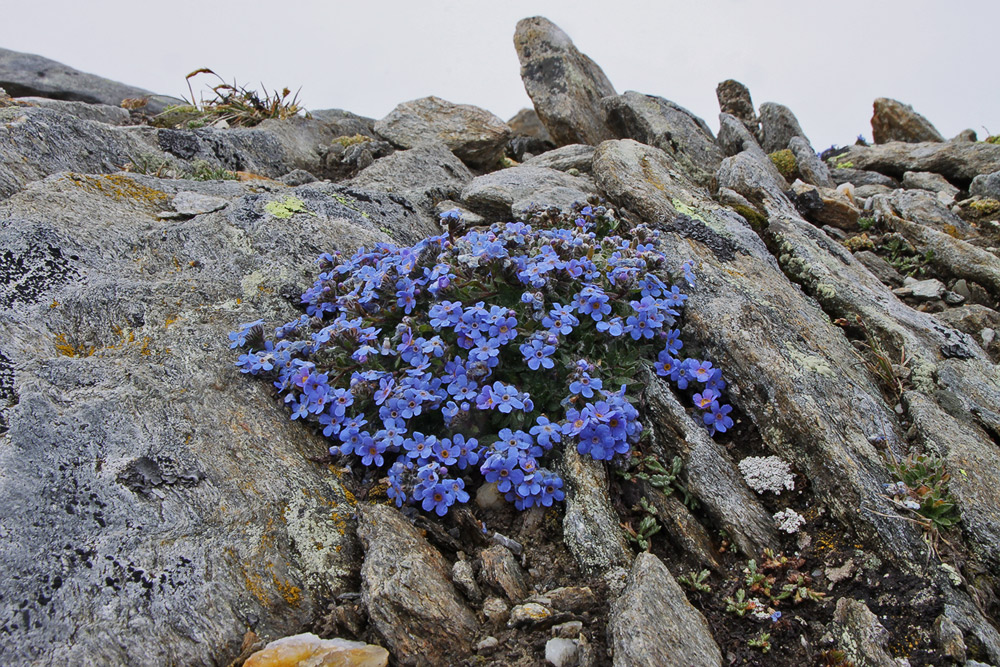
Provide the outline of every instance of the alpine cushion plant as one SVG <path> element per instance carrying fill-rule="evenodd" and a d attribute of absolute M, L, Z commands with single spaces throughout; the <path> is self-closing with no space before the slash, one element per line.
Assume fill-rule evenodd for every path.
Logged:
<path fill-rule="evenodd" d="M 245 350 L 235 365 L 243 372 L 270 380 L 295 419 L 311 422 L 331 441 L 330 454 L 354 457 L 363 466 L 380 470 L 388 480 L 388 495 L 397 505 L 412 504 L 443 517 L 452 505 L 469 501 L 469 490 L 482 481 L 493 483 L 519 510 L 564 500 L 563 481 L 547 464 L 567 445 L 602 462 L 628 457 L 643 431 L 633 379 L 640 363 L 652 364 L 657 374 L 694 393 L 693 404 L 711 434 L 732 428 L 731 407 L 720 402 L 725 383 L 711 362 L 679 357 L 683 344 L 675 327 L 687 295 L 665 281 L 669 261 L 658 248 L 658 233 L 640 224 L 626 238 L 610 234 L 618 224 L 613 212 L 601 206 L 577 205 L 569 214 L 553 209 L 531 211 L 527 220 L 427 238 L 409 248 L 380 243 L 346 257 L 336 253 L 319 257 L 320 275 L 302 297 L 305 314 L 277 328 L 272 339 L 264 338 L 263 321 L 249 322 L 230 335 L 231 347 Z M 457 211 L 443 214 L 443 223 L 455 230 Z M 685 262 L 679 273 L 691 284 L 692 263 Z"/>

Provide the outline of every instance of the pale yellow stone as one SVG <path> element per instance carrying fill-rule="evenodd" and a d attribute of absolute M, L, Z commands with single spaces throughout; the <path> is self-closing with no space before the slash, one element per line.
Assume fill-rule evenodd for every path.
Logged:
<path fill-rule="evenodd" d="M 244 667 L 385 667 L 388 662 L 388 651 L 379 646 L 336 638 L 324 641 L 310 632 L 280 639 L 270 643 L 263 649 L 255 653 L 244 663 Z"/>

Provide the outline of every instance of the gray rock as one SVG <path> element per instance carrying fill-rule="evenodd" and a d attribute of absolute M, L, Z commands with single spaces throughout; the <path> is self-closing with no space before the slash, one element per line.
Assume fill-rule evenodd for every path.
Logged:
<path fill-rule="evenodd" d="M 876 144 L 884 144 L 890 142 L 918 143 L 923 142 L 943 142 L 944 138 L 927 119 L 913 110 L 912 106 L 887 98 L 877 98 L 873 105 L 874 112 L 871 121 L 873 133 L 873 139 Z"/>
<path fill-rule="evenodd" d="M 522 165 L 497 171 L 475 178 L 463 189 L 460 200 L 466 207 L 488 218 L 507 218 L 512 215 L 516 216 L 532 204 L 568 208 L 573 202 L 584 200 L 597 189 L 589 178 L 573 176 L 550 168 Z"/>
<path fill-rule="evenodd" d="M 877 195 L 870 198 L 866 205 L 878 214 L 892 213 L 908 220 L 949 235 L 967 237 L 975 233 L 970 224 L 958 216 L 939 200 L 937 195 L 926 190 L 897 190 L 887 195 Z"/>
<path fill-rule="evenodd" d="M 729 114 L 720 114 L 720 130 L 717 142 L 724 155 L 730 157 L 745 152 L 744 159 L 754 159 L 769 174 L 772 180 L 783 188 L 787 188 L 788 184 L 771 159 L 760 147 L 756 139 L 742 124 L 739 120 Z"/>
<path fill-rule="evenodd" d="M 375 119 L 362 116 L 340 109 L 323 109 L 307 112 L 309 116 L 329 126 L 336 137 L 353 137 L 359 135 L 375 138 L 374 127 Z"/>
<path fill-rule="evenodd" d="M 532 602 L 514 606 L 511 610 L 509 619 L 507 623 L 508 627 L 529 627 L 538 625 L 544 623 L 552 617 L 552 611 L 544 605 Z"/>
<path fill-rule="evenodd" d="M 715 139 L 707 125 L 700 119 L 687 110 L 664 98 L 628 91 L 622 95 L 608 97 L 601 101 L 607 114 L 608 125 L 620 138 L 631 138 L 648 145 L 655 146 L 674 156 L 695 183 L 703 185 L 708 183 L 721 162 L 722 155 L 715 143 Z"/>
<path fill-rule="evenodd" d="M 579 663 L 579 643 L 576 639 L 553 638 L 547 641 L 545 648 L 545 660 L 555 667 L 573 667 Z"/>
<path fill-rule="evenodd" d="M 761 105 L 759 114 L 760 126 L 759 142 L 761 147 L 767 154 L 786 149 L 792 137 L 798 136 L 806 138 L 796 118 L 789 108 L 779 104 L 769 102 Z"/>
<path fill-rule="evenodd" d="M 581 143 L 594 145 L 613 136 L 606 124 L 601 99 L 616 94 L 615 89 L 596 63 L 576 49 L 569 37 L 553 23 L 542 17 L 531 17 L 518 22 L 513 41 L 521 66 L 521 77 L 527 92 L 541 121 L 557 145 Z"/>
<path fill-rule="evenodd" d="M 500 624 L 505 622 L 509 616 L 509 607 L 501 598 L 493 597 L 487 597 L 483 603 L 483 612 L 487 619 L 496 624 Z"/>
<path fill-rule="evenodd" d="M 600 145 L 594 159 L 594 177 L 612 201 L 646 219 L 661 221 L 661 239 L 670 255 L 694 259 L 697 282 L 685 307 L 686 327 L 682 330 L 715 364 L 727 369 L 731 400 L 754 421 L 767 446 L 809 478 L 824 497 L 832 514 L 917 571 L 923 550 L 918 530 L 893 519 L 879 516 L 893 511 L 881 492 L 881 480 L 889 477 L 882 459 L 868 439 L 882 434 L 893 417 L 879 390 L 861 368 L 844 362 L 856 353 L 817 305 L 789 282 L 766 246 L 741 216 L 714 203 L 690 185 L 663 151 L 623 140 Z M 768 211 L 769 226 L 784 217 L 800 218 L 783 194 L 758 163 L 741 154 L 725 160 L 718 174 L 719 186 L 732 189 L 760 204 Z M 808 234 L 836 254 L 833 262 L 851 261 L 849 253 L 806 222 Z M 873 513 L 857 513 L 862 503 L 872 506 Z M 678 213 L 677 206 L 695 213 L 696 218 Z M 788 341 L 778 348 L 767 341 Z M 767 406 L 782 405 L 780 413 Z"/>
<path fill-rule="evenodd" d="M 749 557 L 754 557 L 776 542 L 777 537 L 771 516 L 748 489 L 735 465 L 727 457 L 723 448 L 712 440 L 702 426 L 694 422 L 677 399 L 660 379 L 647 372 L 646 379 L 648 390 L 650 412 L 657 427 L 657 448 L 663 460 L 667 460 L 664 449 L 678 452 L 683 457 L 688 489 L 704 506 L 709 515 L 730 534 L 737 547 Z M 687 530 L 688 538 L 693 544 L 704 545 L 704 538 Z M 711 565 L 716 559 L 702 556 Z M 703 547 L 691 549 L 697 555 Z"/>
<path fill-rule="evenodd" d="M 839 649 L 843 651 L 852 663 L 874 667 L 901 667 L 901 663 L 892 657 L 888 647 L 890 636 L 888 632 L 878 619 L 863 602 L 844 597 L 838 600 L 831 628 Z"/>
<path fill-rule="evenodd" d="M 543 143 L 554 143 L 551 136 L 534 109 L 525 108 L 520 110 L 516 115 L 506 122 L 514 135 L 527 137 L 535 139 Z"/>
<path fill-rule="evenodd" d="M 934 632 L 935 640 L 940 649 L 955 663 L 961 664 L 966 663 L 967 649 L 962 632 L 954 622 L 945 615 L 941 615 L 934 622 Z"/>
<path fill-rule="evenodd" d="M 482 593 L 478 585 L 475 580 L 474 572 L 471 564 L 465 560 L 457 560 L 452 567 L 452 579 L 456 587 L 464 594 L 466 598 L 473 602 L 480 602 L 483 598 Z"/>
<path fill-rule="evenodd" d="M 117 126 L 129 124 L 131 120 L 131 115 L 127 110 L 117 106 L 53 99 L 42 97 L 22 97 L 15 100 L 18 105 L 23 106 L 46 108 L 63 113 L 85 120 L 89 120 Z"/>
<path fill-rule="evenodd" d="M 798 171 L 803 180 L 811 184 L 822 187 L 833 188 L 837 185 L 830 175 L 827 165 L 822 161 L 803 137 L 797 136 L 789 140 L 788 147 L 795 156 Z"/>
<path fill-rule="evenodd" d="M 298 214 L 291 224 L 278 224 L 263 208 L 274 195 L 246 183 L 160 180 L 141 176 L 67 174 L 34 183 L 0 204 L 0 337 L 4 367 L 0 458 L 5 474 L 0 481 L 0 560 L 7 575 L 0 580 L 0 615 L 8 630 L 3 646 L 4 662 L 130 663 L 227 664 L 236 657 L 248 624 L 263 637 L 292 635 L 322 611 L 319 603 L 346 590 L 360 549 L 352 533 L 354 506 L 336 478 L 310 458 L 325 456 L 329 442 L 292 422 L 264 384 L 248 381 L 237 372 L 226 335 L 240 324 L 261 317 L 272 327 L 299 315 L 280 292 L 315 272 L 314 258 L 321 252 L 393 240 L 377 228 L 406 233 L 406 210 L 383 199 L 380 210 L 368 203 L 367 218 L 317 190 L 282 188 L 282 194 L 300 198 L 314 215 Z M 187 220 L 158 221 L 156 213 L 186 192 L 229 202 L 226 208 Z"/>
<path fill-rule="evenodd" d="M 923 224 L 912 222 L 896 215 L 890 203 L 881 196 L 875 196 L 867 203 L 873 207 L 876 218 L 886 223 L 890 229 L 900 234 L 922 254 L 932 250 L 931 263 L 951 276 L 965 279 L 981 284 L 994 294 L 1000 294 L 1000 260 L 992 253 Z"/>
<path fill-rule="evenodd" d="M 173 197 L 171 204 L 173 208 L 178 214 L 186 216 L 192 216 L 214 212 L 220 210 L 229 204 L 228 200 L 221 197 L 212 196 L 189 191 L 182 191 Z"/>
<path fill-rule="evenodd" d="M 561 472 L 566 485 L 566 503 L 563 524 L 563 540 L 584 573 L 590 576 L 598 575 L 616 567 L 627 566 L 631 560 L 631 551 L 622 532 L 617 515 L 612 507 L 606 488 L 607 480 L 603 465 L 590 458 L 581 456 L 574 447 L 568 447 L 564 450 Z"/>
<path fill-rule="evenodd" d="M 365 547 L 365 558 L 361 569 L 362 595 L 372 624 L 398 662 L 403 665 L 433 665 L 457 662 L 470 651 L 472 638 L 479 627 L 475 617 L 456 592 L 449 578 L 450 569 L 444 559 L 397 510 L 383 505 L 373 504 L 360 507 L 358 534 Z"/>
<path fill-rule="evenodd" d="M 973 179 L 969 188 L 970 194 L 993 199 L 1000 200 L 1000 171 L 996 171 L 986 174 L 980 174 Z"/>
<path fill-rule="evenodd" d="M 902 183 L 903 187 L 909 189 L 921 189 L 944 194 L 953 203 L 960 190 L 945 179 L 941 175 L 929 172 L 905 172 L 903 176 Z"/>
<path fill-rule="evenodd" d="M 28 183 L 62 171 L 75 171 L 85 173 L 118 173 L 128 163 L 138 163 L 151 156 L 162 161 L 163 155 L 154 142 L 133 132 L 133 128 L 117 128 L 93 121 L 81 120 L 50 109 L 18 107 L 0 108 L 0 151 L 6 158 L 0 162 L 0 199 L 10 196 Z"/>
<path fill-rule="evenodd" d="M 457 198 L 465 185 L 472 181 L 473 175 L 465 165 L 441 143 L 435 143 L 397 152 L 379 159 L 346 182 L 351 186 L 401 195 L 418 205 L 430 216 L 438 202 Z"/>
<path fill-rule="evenodd" d="M 854 257 L 862 264 L 876 277 L 884 284 L 891 287 L 900 287 L 903 283 L 903 276 L 887 261 L 881 257 L 870 251 L 866 250 L 854 253 Z"/>
<path fill-rule="evenodd" d="M 863 206 L 865 201 L 875 195 L 887 195 L 892 193 L 893 189 L 883 185 L 863 185 L 858 187 L 854 191 L 855 199 L 859 205 Z"/>
<path fill-rule="evenodd" d="M 961 132 L 957 135 L 948 141 L 957 142 L 976 142 L 978 139 L 977 135 L 975 131 L 971 129 L 966 129 Z"/>
<path fill-rule="evenodd" d="M 25 97 L 34 96 L 96 104 L 102 104 L 119 107 L 124 99 L 148 98 L 148 103 L 140 110 L 151 115 L 162 112 L 168 105 L 185 104 L 184 100 L 152 93 L 143 89 L 113 81 L 77 70 L 42 56 L 0 49 L 0 85 L 13 97 Z"/>
<path fill-rule="evenodd" d="M 903 287 L 892 291 L 899 296 L 909 296 L 919 300 L 934 300 L 942 298 L 946 290 L 945 285 L 936 279 L 930 279 L 918 281 L 907 278 Z"/>
<path fill-rule="evenodd" d="M 499 640 L 492 636 L 488 636 L 476 644 L 475 648 L 476 652 L 486 655 L 489 655 L 496 651 L 499 646 Z"/>
<path fill-rule="evenodd" d="M 470 105 L 452 103 L 433 96 L 400 104 L 384 118 L 375 123 L 375 132 L 397 146 L 408 149 L 429 142 L 441 142 L 458 158 L 473 168 L 491 168 L 497 163 L 511 134 L 510 128 L 500 119 L 486 110 Z"/>
<path fill-rule="evenodd" d="M 884 186 L 892 189 L 896 189 L 900 187 L 900 182 L 893 178 L 877 172 L 851 168 L 832 168 L 829 173 L 836 184 L 851 183 L 857 187 L 872 185 Z M 838 159 L 837 164 L 844 163 Z"/>
<path fill-rule="evenodd" d="M 581 144 L 571 144 L 544 153 L 526 160 L 523 164 L 529 166 L 544 167 L 564 172 L 574 169 L 581 173 L 590 173 L 593 155 L 595 150 L 593 146 Z"/>
<path fill-rule="evenodd" d="M 504 546 L 497 544 L 482 551 L 480 557 L 482 564 L 480 571 L 480 577 L 483 583 L 503 593 L 512 602 L 517 602 L 527 597 L 529 590 L 525 581 L 525 574 L 511 552 Z"/>
<path fill-rule="evenodd" d="M 799 211 L 804 213 L 807 219 L 819 225 L 830 225 L 837 228 L 850 231 L 857 230 L 861 212 L 846 194 L 829 188 L 821 188 L 796 180 L 791 187 L 792 198 Z"/>
<path fill-rule="evenodd" d="M 573 586 L 569 587 L 562 587 L 545 592 L 545 597 L 549 599 L 551 606 L 555 609 L 561 611 L 567 611 L 577 613 L 581 613 L 593 608 L 597 605 L 597 601 L 592 591 L 589 587 L 580 587 Z"/>
<path fill-rule="evenodd" d="M 736 118 L 752 133 L 756 133 L 759 126 L 758 121 L 750 93 L 747 87 L 735 80 L 729 79 L 718 84 L 716 91 L 721 113 L 731 115 Z"/>
<path fill-rule="evenodd" d="M 994 310 L 979 304 L 969 304 L 956 308 L 952 308 L 934 314 L 935 317 L 948 325 L 973 337 L 982 348 L 988 353 L 995 363 L 1000 363 L 1000 313 Z"/>
<path fill-rule="evenodd" d="M 851 146 L 837 158 L 841 163 L 850 162 L 857 169 L 876 171 L 899 179 L 907 171 L 935 172 L 942 175 L 950 181 L 961 185 L 969 182 L 977 176 L 1000 170 L 1000 146 L 984 142 L 957 142 L 937 143 L 927 142 L 915 144 L 899 142 L 868 146 Z"/>
<path fill-rule="evenodd" d="M 641 553 L 635 559 L 623 593 L 612 605 L 608 621 L 608 639 L 613 655 L 613 664 L 617 666 L 630 666 L 645 665 L 661 667 L 700 665 L 698 666 L 722 665 L 722 654 L 703 615 L 687 601 L 683 591 L 660 560 L 650 553 Z"/>
<path fill-rule="evenodd" d="M 565 623 L 559 624 L 552 627 L 552 633 L 553 637 L 569 639 L 575 639 L 579 637 L 583 629 L 583 621 L 570 621 Z"/>

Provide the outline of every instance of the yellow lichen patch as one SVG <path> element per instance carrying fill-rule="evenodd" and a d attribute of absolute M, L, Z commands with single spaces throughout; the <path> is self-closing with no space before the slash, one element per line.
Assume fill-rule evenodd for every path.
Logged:
<path fill-rule="evenodd" d="M 95 347 L 75 342 L 70 342 L 65 335 L 60 333 L 55 336 L 55 344 L 54 346 L 58 353 L 64 356 L 75 357 L 88 357 L 94 354 Z"/>
<path fill-rule="evenodd" d="M 160 207 L 170 197 L 166 193 L 140 184 L 131 178 L 122 174 L 92 175 L 70 174 L 69 179 L 76 185 L 89 191 L 101 194 L 117 201 L 136 203 L 152 207 Z"/>
<path fill-rule="evenodd" d="M 282 581 L 274 574 L 272 574 L 272 582 L 285 602 L 291 606 L 296 607 L 301 603 L 301 589 L 293 585 L 288 581 Z"/>
<path fill-rule="evenodd" d="M 661 191 L 665 191 L 666 188 L 653 171 L 652 167 L 649 164 L 647 156 L 643 156 L 640 161 L 640 165 L 646 182 Z"/>
<path fill-rule="evenodd" d="M 352 136 L 341 136 L 334 139 L 333 142 L 338 144 L 346 148 L 358 144 L 371 141 L 371 137 L 360 134 L 356 134 Z"/>

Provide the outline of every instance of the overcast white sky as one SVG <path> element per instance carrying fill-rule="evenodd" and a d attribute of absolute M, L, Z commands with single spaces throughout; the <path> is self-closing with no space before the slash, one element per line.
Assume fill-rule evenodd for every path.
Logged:
<path fill-rule="evenodd" d="M 1000 90 L 996 78 L 1000 0 L 841 0 L 834 2 L 787 0 L 534 1 L 377 0 L 345 2 L 334 0 L 235 1 L 37 0 L 4 3 L 1 47 L 43 55 L 76 68 L 161 93 L 186 96 L 185 74 L 208 66 L 228 80 L 270 88 L 301 88 L 301 101 L 310 109 L 336 107 L 379 119 L 398 103 L 432 94 L 451 101 L 482 106 L 506 120 L 530 103 L 521 84 L 512 38 L 517 19 L 542 14 L 560 26 L 603 69 L 619 92 L 630 90 L 666 97 L 704 118 L 714 130 L 719 126 L 715 84 L 732 77 L 748 85 L 756 105 L 770 100 L 790 106 L 816 149 L 852 143 L 859 133 L 871 138 L 872 100 L 882 95 L 910 103 L 948 138 L 969 127 L 979 134 L 1000 133 Z"/>

